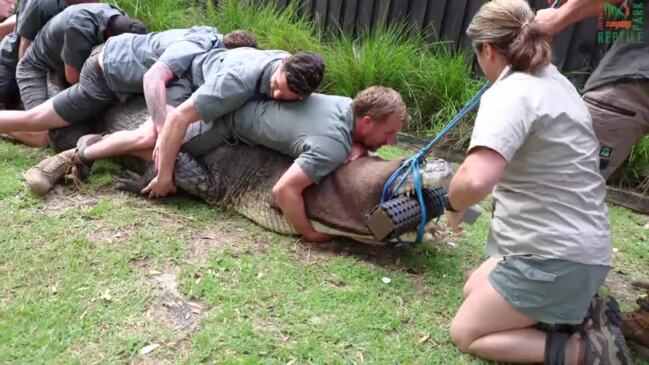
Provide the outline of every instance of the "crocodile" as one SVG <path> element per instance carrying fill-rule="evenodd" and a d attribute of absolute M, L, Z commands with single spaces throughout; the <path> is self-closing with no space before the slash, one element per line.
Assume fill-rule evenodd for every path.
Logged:
<path fill-rule="evenodd" d="M 204 200 L 209 204 L 234 210 L 266 229 L 285 235 L 297 235 L 296 231 L 275 204 L 272 192 L 272 187 L 293 162 L 292 158 L 264 147 L 225 143 L 196 159 L 182 151 L 177 158 L 174 179 L 179 188 Z M 402 159 L 386 160 L 374 156 L 360 158 L 341 166 L 321 182 L 306 189 L 304 195 L 307 214 L 316 231 L 344 237 L 363 242 L 376 242 L 363 221 L 364 215 L 380 202 L 381 193 L 386 182 L 402 163 Z M 143 97 L 135 97 L 125 103 L 114 106 L 101 115 L 99 123 L 107 133 L 135 128 L 145 121 L 148 115 Z M 153 164 L 135 161 L 131 158 L 121 158 L 117 162 L 135 171 L 129 174 L 131 178 L 118 181 L 123 189 L 139 192 L 155 175 Z M 422 165 L 422 186 L 432 188 L 447 185 L 453 173 L 451 165 L 444 160 L 434 159 Z M 414 194 L 414 183 L 409 179 L 398 192 L 402 195 Z M 69 144 L 64 134 L 60 134 L 53 144 Z M 435 231 L 431 229 L 425 236 L 425 240 L 433 240 Z M 415 236 L 415 231 L 404 233 L 404 239 L 410 239 Z"/>

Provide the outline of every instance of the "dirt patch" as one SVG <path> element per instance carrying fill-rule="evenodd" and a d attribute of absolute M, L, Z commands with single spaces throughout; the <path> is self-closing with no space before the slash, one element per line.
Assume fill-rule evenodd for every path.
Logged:
<path fill-rule="evenodd" d="M 626 275 L 621 274 L 613 268 L 608 275 L 604 285 L 608 292 L 612 294 L 617 300 L 626 304 L 634 308 L 637 306 L 635 304 L 638 297 L 642 295 L 645 291 L 631 286 L 634 279 Z"/>
<path fill-rule="evenodd" d="M 225 219 L 214 223 L 208 228 L 190 233 L 187 238 L 185 261 L 191 265 L 199 265 L 204 264 L 212 253 L 228 248 L 234 252 L 244 252 L 249 255 L 255 255 L 264 254 L 268 249 L 268 242 L 262 237 L 256 237 L 247 230 L 242 228 L 238 228 L 235 219 Z"/>
<path fill-rule="evenodd" d="M 166 327 L 174 333 L 173 339 L 164 342 L 153 339 L 145 346 L 139 350 L 138 354 L 131 363 L 140 364 L 159 364 L 174 363 L 167 358 L 174 357 L 191 352 L 188 336 L 200 326 L 201 319 L 207 308 L 201 303 L 185 298 L 178 288 L 179 282 L 177 266 L 169 265 L 162 271 L 150 270 L 148 261 L 134 263 L 137 268 L 142 271 L 156 287 L 150 304 L 145 314 L 151 321 Z"/>
<path fill-rule="evenodd" d="M 162 318 L 169 328 L 173 329 L 182 338 L 197 328 L 201 316 L 205 310 L 202 304 L 187 299 L 178 291 L 178 275 L 176 267 L 173 267 L 163 272 L 150 271 L 151 278 L 158 286 L 157 292 L 147 312 L 151 317 Z"/>
<path fill-rule="evenodd" d="M 398 269 L 403 257 L 409 254 L 407 249 L 399 248 L 390 245 L 366 244 L 344 239 L 337 239 L 333 241 L 322 243 L 310 243 L 297 240 L 290 250 L 295 256 L 297 260 L 305 265 L 309 265 L 341 255 L 352 256 L 375 265 L 389 268 Z"/>
<path fill-rule="evenodd" d="M 43 198 L 44 204 L 43 211 L 56 214 L 63 214 L 72 209 L 86 208 L 97 203 L 101 199 L 103 194 L 98 193 L 90 195 L 65 187 L 59 184 L 58 184 Z"/>
<path fill-rule="evenodd" d="M 140 233 L 140 228 L 133 226 L 128 226 L 116 228 L 112 227 L 101 226 L 97 228 L 93 227 L 92 231 L 87 234 L 94 242 L 110 244 L 118 243 L 128 241 L 131 237 L 135 236 L 139 231 Z"/>

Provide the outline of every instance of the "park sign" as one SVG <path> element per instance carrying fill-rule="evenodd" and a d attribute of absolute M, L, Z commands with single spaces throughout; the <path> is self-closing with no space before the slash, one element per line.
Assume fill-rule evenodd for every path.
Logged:
<path fill-rule="evenodd" d="M 598 23 L 597 40 L 598 44 L 611 44 L 618 40 L 627 43 L 641 43 L 645 42 L 644 35 L 646 5 L 646 1 L 642 0 L 637 0 L 632 3 L 625 1 L 618 5 L 607 2 L 602 2 L 598 16 Z"/>

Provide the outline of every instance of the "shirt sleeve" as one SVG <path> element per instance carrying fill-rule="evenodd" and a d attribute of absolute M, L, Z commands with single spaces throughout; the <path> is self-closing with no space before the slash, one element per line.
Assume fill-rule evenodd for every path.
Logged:
<path fill-rule="evenodd" d="M 168 46 L 159 58 L 158 61 L 165 63 L 173 72 L 176 77 L 180 77 L 191 67 L 192 61 L 195 57 L 207 51 L 211 47 L 206 47 L 206 45 L 198 42 L 187 40 L 181 40 L 173 43 Z"/>
<path fill-rule="evenodd" d="M 96 29 L 94 25 L 89 22 L 84 22 L 72 19 L 76 24 L 67 28 L 64 35 L 63 49 L 61 51 L 61 57 L 64 63 L 80 71 L 85 61 L 89 56 L 93 47 L 96 45 L 97 41 Z"/>
<path fill-rule="evenodd" d="M 509 163 L 526 139 L 530 132 L 533 119 L 524 98 L 517 95 L 510 95 L 499 90 L 497 92 L 487 93 L 482 97 L 471 139 L 469 151 L 476 147 L 487 147 L 499 153 Z"/>
<path fill-rule="evenodd" d="M 18 17 L 16 27 L 16 33 L 20 36 L 33 41 L 45 22 L 37 1 L 30 1 L 19 14 Z M 22 0 L 26 2 L 30 0 Z"/>
<path fill-rule="evenodd" d="M 298 156 L 295 162 L 315 183 L 319 183 L 325 177 L 331 173 L 339 166 L 343 164 L 347 159 L 350 152 L 350 147 L 341 142 L 329 137 L 322 137 L 309 142 L 308 146 L 304 152 Z"/>
<path fill-rule="evenodd" d="M 180 77 L 191 67 L 192 61 L 196 56 L 206 52 L 212 48 L 219 40 L 216 28 L 201 26 L 197 26 L 189 29 L 185 34 L 182 40 L 173 43 L 168 46 L 158 60 L 166 64 L 174 73 L 176 77 Z"/>
<path fill-rule="evenodd" d="M 209 76 L 205 83 L 195 91 L 193 95 L 195 99 L 195 105 L 202 119 L 207 122 L 215 120 L 239 108 L 254 95 L 254 88 L 249 85 L 241 75 L 241 68 L 238 66 L 233 66 L 226 70 L 222 70 Z"/>

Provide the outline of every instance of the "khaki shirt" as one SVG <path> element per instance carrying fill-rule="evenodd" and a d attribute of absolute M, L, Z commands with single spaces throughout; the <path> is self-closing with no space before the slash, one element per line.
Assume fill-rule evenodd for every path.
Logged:
<path fill-rule="evenodd" d="M 611 240 L 607 207 L 605 203 L 605 183 L 599 172 L 598 144 L 587 109 L 573 85 L 552 64 L 533 75 L 505 70 L 498 80 L 482 97 L 469 149 L 481 146 L 492 149 L 504 157 L 508 164 L 493 192 L 495 207 L 487 244 L 488 254 L 493 257 L 516 255 L 530 255 L 596 265 L 611 265 Z"/>
<path fill-rule="evenodd" d="M 120 99 L 124 99 L 130 94 L 141 94 L 143 90 L 143 76 L 155 62 L 160 61 L 166 64 L 172 71 L 176 77 L 180 77 L 190 69 L 194 57 L 213 49 L 221 46 L 223 36 L 219 34 L 216 28 L 204 26 L 195 26 L 188 29 L 175 29 L 143 35 L 137 34 L 123 34 L 110 38 L 103 49 L 101 62 L 105 79 L 111 89 Z"/>

